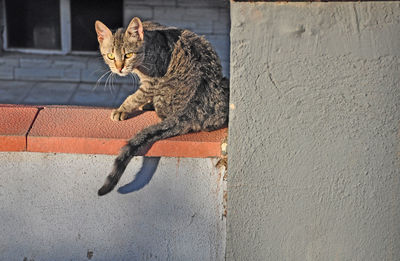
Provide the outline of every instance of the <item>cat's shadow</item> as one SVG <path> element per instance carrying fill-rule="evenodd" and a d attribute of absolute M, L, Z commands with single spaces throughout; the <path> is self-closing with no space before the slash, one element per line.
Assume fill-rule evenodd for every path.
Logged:
<path fill-rule="evenodd" d="M 118 191 L 121 194 L 125 194 L 140 190 L 148 184 L 152 178 L 158 166 L 161 157 L 143 157 L 143 163 L 141 169 L 136 174 L 133 180 L 129 183 L 119 188 Z"/>

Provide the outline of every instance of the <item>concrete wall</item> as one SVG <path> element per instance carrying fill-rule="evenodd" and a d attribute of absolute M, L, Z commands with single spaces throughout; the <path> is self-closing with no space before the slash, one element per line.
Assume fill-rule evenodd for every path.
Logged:
<path fill-rule="evenodd" d="M 400 260 L 400 184 L 399 157 L 400 85 L 400 2 L 294 3 L 246 3 L 232 2 L 231 7 L 231 104 L 229 134 L 229 144 L 227 260 Z"/>
<path fill-rule="evenodd" d="M 221 216 L 223 212 L 221 204 L 223 184 L 222 177 L 214 167 L 215 159 L 165 158 L 147 158 L 137 157 L 133 159 L 121 181 L 121 194 L 115 191 L 104 197 L 97 197 L 97 190 L 111 166 L 114 156 L 92 155 L 55 154 L 3 152 L 0 156 L 0 221 L 0 260 L 192 260 L 222 260 L 224 253 L 225 225 Z M 135 175 L 143 166 L 145 170 L 139 173 L 133 182 Z"/>

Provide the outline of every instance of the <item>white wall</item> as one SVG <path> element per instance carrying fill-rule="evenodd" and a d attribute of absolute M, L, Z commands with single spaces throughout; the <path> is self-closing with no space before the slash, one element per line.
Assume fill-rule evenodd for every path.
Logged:
<path fill-rule="evenodd" d="M 259 3 L 231 2 L 231 105 L 229 129 L 229 160 L 227 238 L 227 260 L 400 260 L 400 184 L 399 157 L 400 85 L 400 2 Z"/>
<path fill-rule="evenodd" d="M 142 173 L 134 183 L 125 188 L 125 192 L 135 188 L 140 190 L 125 194 L 114 191 L 103 197 L 97 197 L 97 191 L 111 167 L 114 156 L 94 155 L 57 154 L 2 152 L 0 156 L 0 260 L 53 260 L 88 260 L 88 252 L 93 252 L 93 260 L 222 260 L 225 246 L 224 220 L 220 218 L 223 211 L 221 207 L 223 183 L 215 166 L 215 159 L 165 158 L 145 158 L 146 172 Z M 143 157 L 137 157 L 132 160 L 119 185 L 129 184 L 142 166 Z M 156 171 L 152 176 L 150 171 L 156 167 Z"/>

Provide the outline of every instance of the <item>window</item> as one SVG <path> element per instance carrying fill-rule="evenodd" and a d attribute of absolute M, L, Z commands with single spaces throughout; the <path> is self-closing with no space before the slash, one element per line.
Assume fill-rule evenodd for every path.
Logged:
<path fill-rule="evenodd" d="M 8 50 L 38 53 L 54 53 L 89 52 L 96 51 L 98 47 L 97 39 L 94 27 L 95 20 L 100 20 L 113 29 L 117 28 L 122 26 L 123 16 L 123 0 L 96 0 L 98 1 L 89 0 L 4 0 L 5 8 L 5 21 L 6 29 L 4 35 L 4 49 Z"/>
<path fill-rule="evenodd" d="M 7 34 L 8 46 L 11 48 L 29 48 L 52 49 L 61 49 L 59 1 L 53 1 L 40 0 L 34 1 L 12 0 L 6 0 L 6 13 L 8 29 Z"/>
<path fill-rule="evenodd" d="M 99 1 L 87 0 L 71 0 L 71 10 L 72 50 L 77 51 L 94 51 L 98 49 L 97 36 L 94 29 L 94 24 L 96 20 L 100 20 L 110 28 L 117 28 L 122 27 L 122 0 L 118 1 L 103 0 Z"/>

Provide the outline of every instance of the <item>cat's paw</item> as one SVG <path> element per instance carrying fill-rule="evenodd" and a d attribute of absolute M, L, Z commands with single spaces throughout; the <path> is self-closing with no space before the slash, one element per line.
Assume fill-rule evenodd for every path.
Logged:
<path fill-rule="evenodd" d="M 112 111 L 111 115 L 111 119 L 114 121 L 122 121 L 127 119 L 128 117 L 128 113 L 120 111 L 117 109 L 116 109 Z"/>

